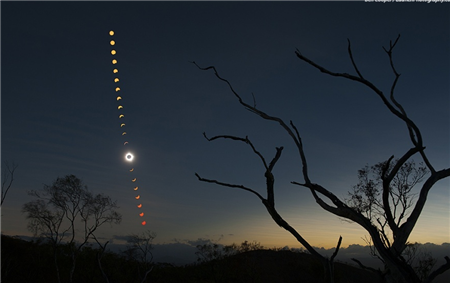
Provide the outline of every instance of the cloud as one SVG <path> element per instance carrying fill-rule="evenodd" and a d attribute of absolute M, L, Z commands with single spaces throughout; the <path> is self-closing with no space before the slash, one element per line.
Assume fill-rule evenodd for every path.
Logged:
<path fill-rule="evenodd" d="M 123 242 L 127 242 L 130 238 L 130 236 L 128 235 L 113 235 L 113 240 L 117 240 Z"/>
<path fill-rule="evenodd" d="M 195 240 L 186 240 L 174 239 L 175 243 L 187 245 L 195 248 L 196 247 L 199 245 L 213 244 L 217 244 L 217 242 L 210 239 L 203 238 L 199 238 Z"/>

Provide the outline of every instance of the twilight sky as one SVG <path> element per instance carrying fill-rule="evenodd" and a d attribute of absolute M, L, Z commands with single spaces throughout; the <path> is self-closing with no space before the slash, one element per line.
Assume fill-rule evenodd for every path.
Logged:
<path fill-rule="evenodd" d="M 189 61 L 195 61 L 202 66 L 214 65 L 244 99 L 252 104 L 253 92 L 259 109 L 287 120 L 293 120 L 302 135 L 312 182 L 319 183 L 341 197 L 347 197 L 347 193 L 357 181 L 357 169 L 385 160 L 393 154 L 399 156 L 411 147 L 405 126 L 389 112 L 375 93 L 355 83 L 322 74 L 297 58 L 294 53 L 296 47 L 306 56 L 333 71 L 355 74 L 347 54 L 347 38 L 351 39 L 354 57 L 363 75 L 388 94 L 393 77 L 388 59 L 382 48 L 402 34 L 394 53 L 396 68 L 402 75 L 397 87 L 397 98 L 421 130 L 430 160 L 436 169 L 449 168 L 449 94 L 450 6 L 445 4 L 406 4 L 350 2 L 287 2 L 281 3 L 255 2 L 46 2 L 30 3 L 1 1 L 1 160 L 17 163 L 16 179 L 1 210 L 1 233 L 12 235 L 30 235 L 21 206 L 32 199 L 25 192 L 50 184 L 58 177 L 74 174 L 96 193 L 104 192 L 118 201 L 124 219 L 120 225 L 102 227 L 101 236 L 107 240 L 150 229 L 157 233 L 156 243 L 203 238 L 220 239 L 223 244 L 255 240 L 266 246 L 300 246 L 292 236 L 274 223 L 259 200 L 248 192 L 199 182 L 195 175 L 247 186 L 264 193 L 264 167 L 247 145 L 227 140 L 207 142 L 202 134 L 248 136 L 259 151 L 270 161 L 279 145 L 286 147 L 274 171 L 276 182 L 276 202 L 279 213 L 313 245 L 328 248 L 334 246 L 339 236 L 343 236 L 343 247 L 353 244 L 363 244 L 364 231 L 356 225 L 345 222 L 321 209 L 307 190 L 289 183 L 293 181 L 302 182 L 300 162 L 293 143 L 277 124 L 263 120 L 241 107 L 226 85 L 211 73 L 199 70 Z M 449 242 L 449 179 L 435 185 L 410 241 L 440 243 Z M 121 91 L 130 147 L 135 156 L 134 165 L 147 225 L 141 226 L 131 185 L 119 123 L 109 34 L 114 29 Z"/>

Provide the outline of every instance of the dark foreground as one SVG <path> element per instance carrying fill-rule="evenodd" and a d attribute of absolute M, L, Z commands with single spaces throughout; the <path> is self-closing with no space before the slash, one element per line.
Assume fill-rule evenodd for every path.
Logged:
<path fill-rule="evenodd" d="M 279 251 L 269 250 L 255 250 L 241 253 L 221 259 L 199 264 L 183 266 L 175 266 L 168 264 L 156 264 L 144 282 L 185 283 L 221 282 L 225 283 L 252 282 L 304 282 L 319 283 L 323 282 L 323 266 L 309 254 L 283 250 Z M 30 242 L 2 235 L 1 258 L 2 283 L 25 283 L 29 282 L 38 283 L 43 282 L 47 283 L 58 282 L 52 249 L 49 245 L 42 243 Z M 99 267 L 99 251 L 88 247 L 82 250 L 78 256 L 73 276 L 73 283 L 107 282 L 114 283 L 141 282 L 148 267 L 123 255 L 110 252 L 104 253 L 100 259 L 106 278 L 102 273 Z M 335 283 L 350 283 L 355 282 L 375 283 L 379 282 L 373 274 L 353 266 L 337 262 L 335 266 Z M 71 263 L 70 256 L 61 248 L 58 259 L 61 282 L 70 282 L 69 278 Z"/>

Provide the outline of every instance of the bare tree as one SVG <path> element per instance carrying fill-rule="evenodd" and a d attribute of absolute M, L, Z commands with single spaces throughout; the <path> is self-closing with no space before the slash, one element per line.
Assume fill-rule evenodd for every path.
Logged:
<path fill-rule="evenodd" d="M 138 272 L 142 283 L 146 281 L 146 279 L 149 274 L 153 269 L 152 263 L 153 259 L 153 255 L 151 251 L 153 249 L 152 244 L 153 240 L 157 235 L 153 232 L 148 230 L 140 234 L 133 234 L 129 235 L 127 240 L 128 244 L 127 251 L 126 249 L 125 254 L 131 259 L 137 262 Z"/>
<path fill-rule="evenodd" d="M 281 227 L 288 231 L 313 255 L 321 261 L 324 267 L 325 282 L 334 282 L 334 260 L 339 250 L 343 238 L 340 235 L 334 254 L 329 258 L 321 255 L 302 237 L 300 233 L 281 217 L 275 207 L 275 197 L 274 190 L 275 178 L 272 172 L 275 165 L 281 156 L 283 147 L 276 148 L 276 153 L 272 160 L 268 163 L 259 151 L 258 152 L 252 142 L 246 136 L 245 138 L 226 135 L 216 136 L 209 139 L 204 132 L 205 137 L 209 142 L 218 139 L 229 139 L 246 143 L 250 146 L 255 155 L 257 155 L 261 161 L 265 169 L 264 175 L 266 180 L 266 187 L 267 197 L 265 198 L 255 190 L 242 185 L 226 183 L 215 180 L 202 178 L 199 174 L 195 174 L 200 181 L 214 183 L 223 186 L 241 189 L 252 193 L 260 199 L 275 222 Z M 227 83 L 233 93 L 238 99 L 241 104 L 248 110 L 266 119 L 276 121 L 292 135 L 296 139 L 301 143 L 300 137 L 297 131 L 296 134 L 278 117 L 270 116 L 255 107 L 245 103 L 235 91 L 227 80 L 220 77 L 214 66 L 202 68 L 194 62 L 193 62 L 197 67 L 203 70 L 213 69 L 217 77 Z M 296 131 L 296 130 L 292 123 L 291 124 Z"/>
<path fill-rule="evenodd" d="M 70 272 L 69 281 L 72 282 L 76 264 L 77 253 L 87 244 L 90 239 L 97 240 L 94 234 L 100 226 L 106 223 L 115 224 L 120 224 L 122 216 L 117 211 L 118 207 L 116 201 L 112 201 L 110 197 L 102 194 L 93 195 L 82 182 L 80 179 L 73 175 L 68 175 L 62 178 L 57 178 L 51 186 L 47 185 L 40 191 L 33 190 L 28 193 L 37 199 L 24 204 L 22 211 L 27 214 L 27 219 L 29 219 L 28 228 L 35 236 L 40 236 L 49 240 L 53 247 L 54 251 L 54 261 L 58 279 L 58 282 L 61 282 L 58 264 L 58 250 L 60 245 L 64 243 L 68 246 L 71 252 L 71 256 L 72 264 Z"/>
<path fill-rule="evenodd" d="M 358 171 L 358 184 L 353 187 L 353 191 L 349 192 L 350 199 L 346 200 L 346 204 L 365 216 L 366 218 L 375 220 L 373 225 L 377 226 L 380 234 L 385 246 L 391 246 L 392 236 L 385 230 L 388 224 L 388 220 L 381 195 L 383 182 L 382 177 L 383 171 L 387 170 L 387 175 L 393 168 L 393 164 L 386 169 L 387 161 L 376 164 L 370 167 L 367 165 Z M 413 159 L 404 163 L 393 178 L 389 188 L 389 203 L 392 213 L 392 217 L 398 227 L 404 223 L 407 216 L 409 216 L 410 211 L 413 206 L 416 195 L 412 190 L 416 185 L 423 181 L 428 172 L 427 168 L 421 162 L 417 168 Z M 398 158 L 394 163 L 398 163 Z M 370 240 L 366 243 L 370 244 Z"/>
<path fill-rule="evenodd" d="M 13 162 L 11 165 L 6 161 L 5 160 L 4 167 L 2 174 L 2 178 L 1 197 L 1 201 L 0 205 L 3 205 L 5 199 L 8 192 L 11 187 L 14 180 L 14 175 L 15 171 L 18 166 Z"/>
<path fill-rule="evenodd" d="M 100 243 L 96 237 L 94 235 L 94 240 L 96 241 L 99 246 L 100 249 L 99 250 L 97 253 L 97 262 L 103 277 L 104 277 L 105 281 L 108 283 L 110 282 L 108 277 L 106 273 L 103 268 L 102 262 L 101 261 L 104 254 L 106 250 L 106 247 L 109 242 L 108 240 L 105 244 Z"/>
<path fill-rule="evenodd" d="M 394 65 L 392 53 L 400 37 L 400 34 L 395 41 L 390 43 L 389 48 L 383 48 L 387 55 L 394 78 L 387 97 L 378 87 L 362 76 L 353 57 L 350 41 L 348 39 L 348 55 L 357 75 L 345 73 L 332 72 L 306 57 L 298 50 L 294 51 L 298 58 L 323 73 L 331 76 L 340 77 L 360 83 L 375 93 L 383 102 L 391 113 L 406 124 L 412 146 L 399 158 L 393 162 L 394 156 L 390 157 L 381 168 L 381 195 L 382 207 L 387 223 L 384 229 L 390 229 L 393 240 L 388 243 L 370 216 L 356 208 L 349 206 L 329 190 L 318 184 L 311 181 L 308 172 L 308 165 L 300 134 L 292 121 L 288 124 L 281 119 L 270 115 L 243 101 L 228 81 L 220 76 L 214 66 L 203 68 L 197 65 L 202 70 L 213 70 L 217 78 L 225 82 L 243 107 L 264 119 L 279 123 L 294 142 L 300 157 L 304 182 L 290 182 L 306 188 L 308 188 L 318 205 L 325 210 L 337 216 L 357 223 L 367 231 L 378 253 L 385 263 L 387 274 L 386 279 L 391 279 L 395 282 L 429 282 L 450 268 L 450 259 L 445 257 L 446 263 L 428 275 L 427 279 L 421 280 L 413 268 L 407 263 L 402 254 L 407 246 L 407 241 L 424 207 L 429 192 L 435 183 L 450 176 L 450 168 L 438 170 L 434 168 L 426 155 L 421 133 L 418 127 L 408 116 L 404 108 L 395 98 L 395 88 L 400 77 Z M 392 187 L 402 167 L 417 153 L 430 173 L 425 180 L 414 204 L 407 204 L 411 210 L 408 218 L 401 217 L 400 221 L 394 217 L 390 196 Z M 225 186 L 243 189 L 251 192 L 261 199 L 275 222 L 292 233 L 312 254 L 316 254 L 306 241 L 276 213 L 274 205 L 273 187 L 274 181 L 272 169 L 281 154 L 282 148 L 277 148 L 277 152 L 271 163 L 267 165 L 264 159 L 248 139 L 226 136 L 219 136 L 208 139 L 229 138 L 247 143 L 261 159 L 266 168 L 267 198 L 263 198 L 259 193 L 252 189 L 240 185 L 236 185 L 203 178 L 196 174 L 199 180 L 214 183 Z"/>

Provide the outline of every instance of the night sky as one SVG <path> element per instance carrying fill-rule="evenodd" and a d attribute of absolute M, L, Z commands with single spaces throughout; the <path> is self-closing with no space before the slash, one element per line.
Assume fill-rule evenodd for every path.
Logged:
<path fill-rule="evenodd" d="M 315 202 L 307 189 L 292 185 L 291 181 L 303 182 L 300 159 L 292 141 L 277 123 L 263 120 L 242 107 L 224 82 L 217 79 L 212 72 L 199 70 L 191 61 L 203 66 L 214 65 L 222 76 L 228 80 L 245 101 L 253 103 L 252 92 L 259 109 L 295 123 L 302 136 L 312 182 L 319 183 L 343 199 L 357 181 L 357 169 L 388 159 L 393 154 L 398 157 L 412 147 L 405 125 L 390 113 L 376 94 L 356 83 L 325 75 L 298 59 L 294 53 L 297 48 L 306 56 L 333 71 L 355 73 L 347 53 L 347 37 L 351 40 L 354 57 L 363 75 L 388 94 L 394 76 L 383 48 L 402 34 L 394 52 L 394 61 L 401 76 L 395 96 L 421 130 L 429 159 L 438 170 L 449 167 L 449 94 L 450 6 L 445 4 L 406 4 L 350 2 L 287 2 L 281 3 L 255 2 L 69 2 L 1 2 L 1 160 L 18 163 L 13 185 L 2 208 L 1 230 L 5 235 L 31 235 L 21 206 L 32 199 L 27 193 L 68 174 L 75 174 L 95 193 L 104 193 L 118 201 L 123 218 L 121 225 L 105 226 L 98 233 L 106 241 L 148 229 L 157 233 L 156 243 L 203 238 L 218 239 L 223 243 L 257 241 L 266 246 L 300 246 L 292 236 L 273 222 L 258 198 L 245 191 L 199 182 L 195 175 L 250 187 L 265 194 L 264 166 L 247 145 L 229 140 L 207 141 L 203 136 L 225 135 L 248 136 L 259 151 L 269 160 L 274 156 L 276 147 L 284 146 L 284 151 L 273 173 L 276 179 L 276 203 L 279 213 L 314 246 L 330 248 L 343 236 L 343 247 L 353 244 L 363 244 L 364 231 L 356 224 L 348 223 L 322 210 Z M 449 243 L 449 179 L 435 185 L 409 242 Z M 147 225 L 142 227 L 130 181 L 118 116 L 109 30 L 114 29 L 121 91 L 130 150 L 135 154 L 134 165 Z"/>

